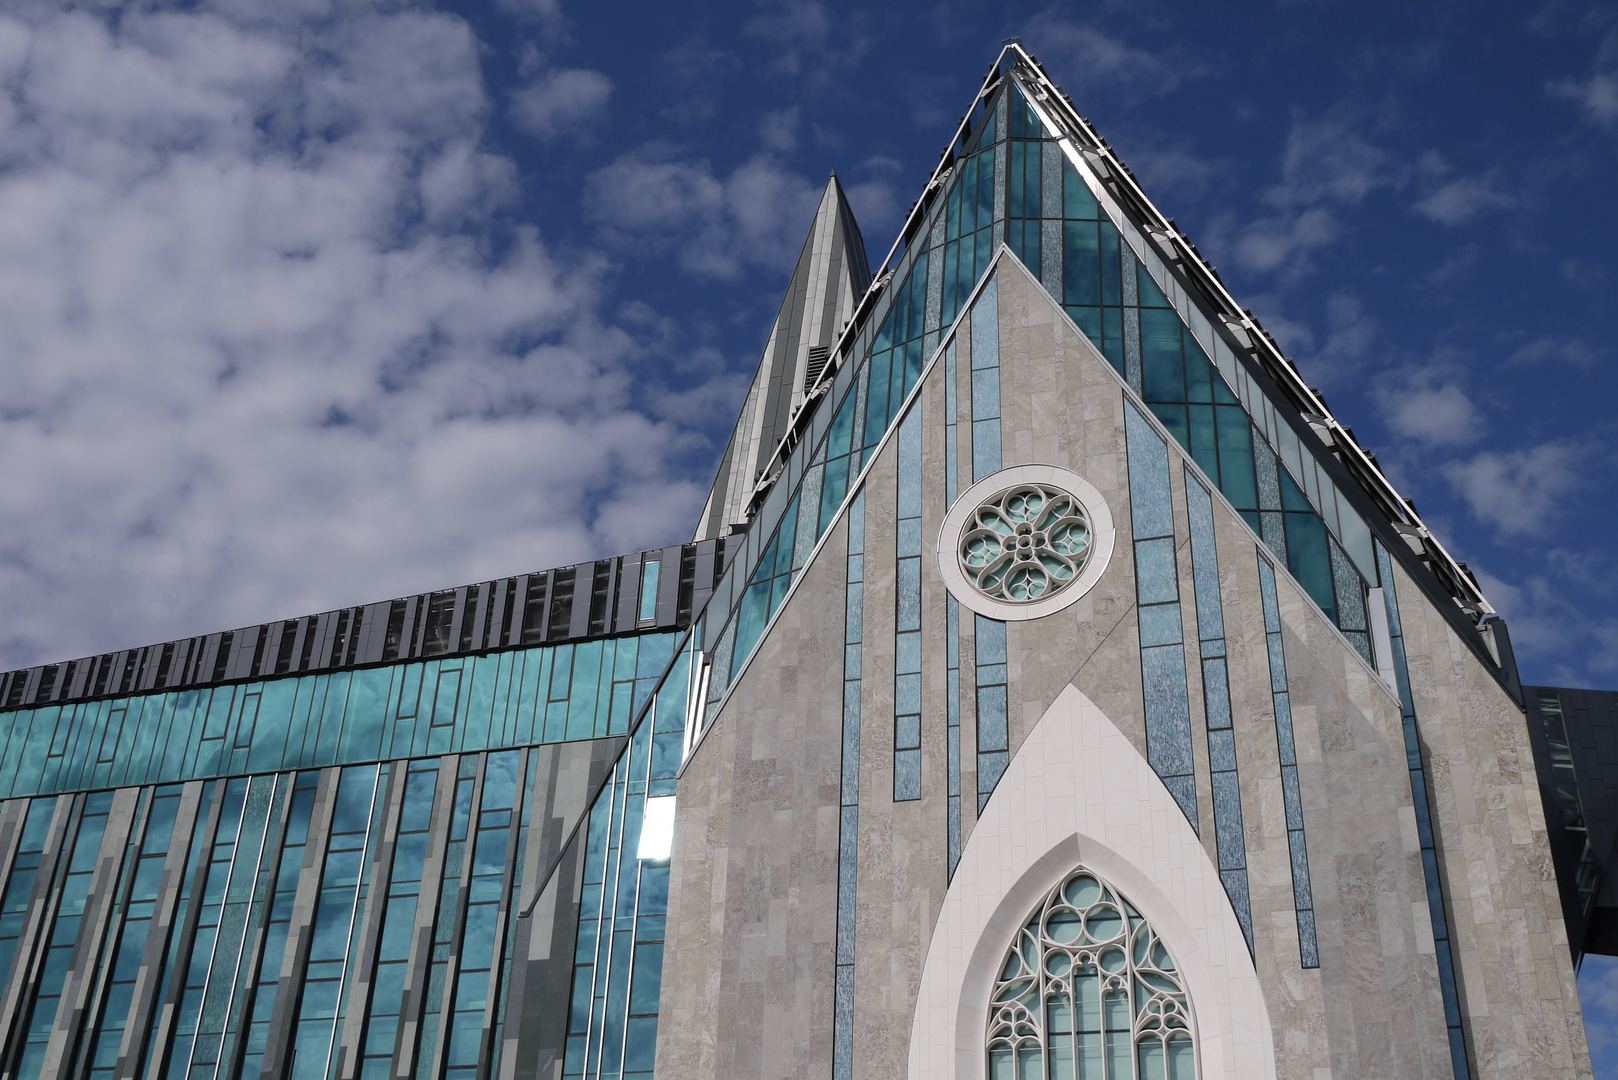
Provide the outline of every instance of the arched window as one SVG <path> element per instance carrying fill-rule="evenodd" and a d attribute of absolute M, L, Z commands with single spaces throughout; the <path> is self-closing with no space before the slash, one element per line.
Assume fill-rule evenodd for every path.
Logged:
<path fill-rule="evenodd" d="M 989 1080 L 1196 1080 L 1191 1014 L 1182 980 L 1166 947 L 1131 904 L 1099 875 L 1082 867 L 1069 873 L 1047 896 L 1016 936 L 995 982 L 989 1013 L 987 1047 Z"/>

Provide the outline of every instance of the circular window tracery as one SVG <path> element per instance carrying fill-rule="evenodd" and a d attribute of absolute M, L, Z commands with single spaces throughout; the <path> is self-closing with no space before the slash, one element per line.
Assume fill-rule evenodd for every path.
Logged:
<path fill-rule="evenodd" d="M 1196 1066 L 1190 1009 L 1181 979 L 1169 951 L 1134 907 L 1100 876 L 1082 866 L 1068 874 L 1025 923 L 1007 953 L 991 993 L 987 1039 L 989 1080 L 1196 1080 Z"/>
<path fill-rule="evenodd" d="M 1014 465 L 980 479 L 956 497 L 939 529 L 936 552 L 940 574 L 948 591 L 962 606 L 981 615 L 1004 621 L 1024 621 L 1045 617 L 1074 604 L 1093 589 L 1108 566 L 1117 536 L 1106 498 L 1091 482 L 1063 467 L 1041 464 Z"/>
<path fill-rule="evenodd" d="M 1004 489 L 978 505 L 964 526 L 959 545 L 959 559 L 968 581 L 990 598 L 1008 603 L 1028 603 L 1051 597 L 1077 580 L 1088 560 L 1093 543 L 1089 519 L 1077 498 L 1053 485 L 1026 483 Z"/>

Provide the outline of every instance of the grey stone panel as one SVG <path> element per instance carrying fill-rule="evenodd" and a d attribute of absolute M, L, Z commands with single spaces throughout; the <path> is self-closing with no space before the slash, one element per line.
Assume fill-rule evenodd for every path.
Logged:
<path fill-rule="evenodd" d="M 1461 1001 L 1477 1076 L 1482 1080 L 1511 1076 L 1590 1077 L 1586 1040 L 1524 714 L 1400 567 L 1395 574 L 1412 693 L 1424 740 L 1439 856 L 1446 882 Z"/>
<path fill-rule="evenodd" d="M 829 1076 L 831 1071 L 841 756 L 846 526 L 840 522 L 832 530 L 692 756 L 680 780 L 672 866 L 657 1057 L 659 1075 L 677 1077 Z M 875 1076 L 855 1057 L 854 1076 Z M 869 491 L 867 513 L 884 498 Z M 867 618 L 880 609 L 880 601 L 867 601 Z M 881 545 L 868 534 L 867 552 Z M 868 673 L 867 687 L 882 680 Z"/>

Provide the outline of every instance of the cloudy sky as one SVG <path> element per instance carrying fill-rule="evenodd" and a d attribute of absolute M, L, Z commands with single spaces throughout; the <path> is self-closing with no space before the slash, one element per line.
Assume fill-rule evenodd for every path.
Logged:
<path fill-rule="evenodd" d="M 1618 150 L 1618 12 L 1611 4 L 1291 3 L 1229 5 L 768 2 L 644 5 L 508 0 L 435 4 L 252 0 L 117 5 L 6 0 L 0 27 L 0 666 L 23 665 L 375 600 L 686 538 L 828 170 L 838 170 L 878 260 L 1005 36 L 1019 34 L 1382 462 L 1509 619 L 1527 681 L 1618 687 L 1614 485 L 1613 181 Z M 1618 1013 L 1618 974 L 1594 961 L 1584 971 L 1587 996 L 1607 1016 Z M 1618 1025 L 1597 1028 L 1597 1055 L 1618 1060 Z"/>

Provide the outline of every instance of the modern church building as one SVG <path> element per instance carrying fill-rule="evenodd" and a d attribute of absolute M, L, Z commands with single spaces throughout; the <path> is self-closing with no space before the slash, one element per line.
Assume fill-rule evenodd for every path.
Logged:
<path fill-rule="evenodd" d="M 4 1080 L 647 1079 L 1198 1080 L 1589 1077 L 1574 968 L 1585 950 L 1618 950 L 1618 883 L 1604 876 L 1618 828 L 1613 696 L 1520 686 L 1505 627 L 1461 566 L 1036 62 L 1013 43 L 998 59 L 885 259 L 874 269 L 836 179 L 828 185 L 694 535 L 669 547 L 8 673 L 0 678 L 0 1071 Z"/>

